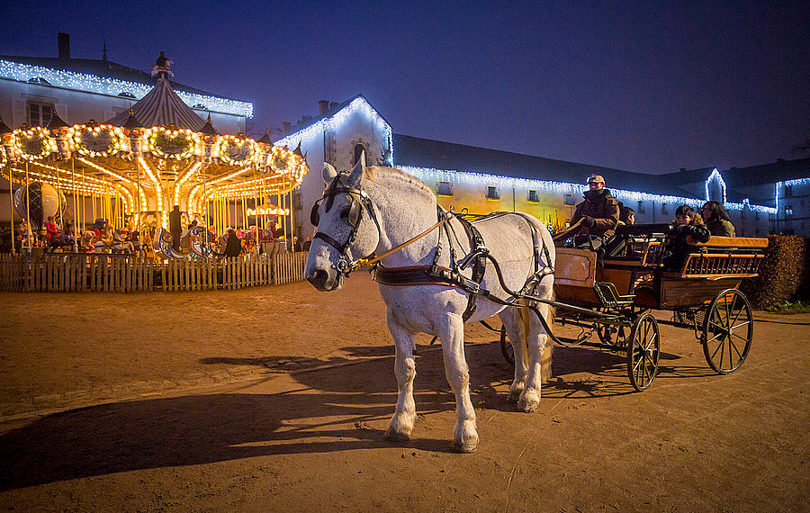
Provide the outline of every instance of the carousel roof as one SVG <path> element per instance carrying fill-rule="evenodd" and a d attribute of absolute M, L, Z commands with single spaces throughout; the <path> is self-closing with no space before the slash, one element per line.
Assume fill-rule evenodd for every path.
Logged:
<path fill-rule="evenodd" d="M 200 132 L 207 123 L 197 115 L 194 110 L 184 103 L 172 88 L 168 80 L 160 78 L 154 88 L 145 96 L 131 107 L 130 111 L 125 111 L 110 119 L 105 123 L 116 126 L 122 127 L 132 115 L 145 126 L 168 126 L 173 125 L 179 128 Z"/>

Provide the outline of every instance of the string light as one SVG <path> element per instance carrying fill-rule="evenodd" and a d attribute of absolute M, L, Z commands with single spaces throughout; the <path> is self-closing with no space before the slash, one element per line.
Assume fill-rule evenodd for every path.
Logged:
<path fill-rule="evenodd" d="M 74 125 L 68 132 L 68 134 L 78 152 L 83 155 L 96 158 L 105 158 L 117 154 L 125 148 L 125 137 L 121 128 L 110 125 L 98 125 L 94 126 L 80 125 Z M 103 150 L 96 150 L 89 147 L 86 142 L 88 137 L 92 138 L 94 143 L 101 137 L 109 138 L 109 142 Z"/>
<path fill-rule="evenodd" d="M 360 114 L 373 124 L 373 128 L 380 132 L 384 133 L 388 144 L 388 158 L 393 164 L 393 148 L 392 139 L 393 135 L 392 128 L 364 98 L 361 96 L 356 98 L 345 107 L 330 117 L 324 118 L 309 126 L 285 137 L 276 142 L 277 146 L 297 147 L 299 143 L 307 146 L 311 138 L 322 137 L 324 131 L 337 129 L 345 123 L 355 114 Z"/>
<path fill-rule="evenodd" d="M 137 100 L 141 99 L 152 89 L 154 85 L 127 81 L 111 78 L 13 62 L 0 59 L 0 78 L 9 79 L 24 82 L 39 78 L 43 79 L 52 86 L 92 93 L 101 94 L 119 97 L 120 93 L 129 93 Z M 253 118 L 253 103 L 187 92 L 182 90 L 175 93 L 189 106 L 193 108 L 198 105 L 205 105 L 204 110 L 236 115 L 248 118 Z"/>
<path fill-rule="evenodd" d="M 587 190 L 587 186 L 563 182 L 515 178 L 497 175 L 430 168 L 406 166 L 400 166 L 399 169 L 418 178 L 424 182 L 430 183 L 447 182 L 481 187 L 494 186 L 506 189 L 510 188 L 543 191 L 559 194 L 581 194 Z M 656 194 L 620 189 L 610 188 L 612 196 L 624 202 L 655 202 L 679 204 L 686 204 L 692 206 L 701 206 L 705 201 L 700 199 Z M 775 208 L 759 205 L 752 205 L 746 200 L 744 203 L 725 203 L 726 210 L 742 210 L 746 208 L 753 211 L 768 213 L 775 213 Z"/>

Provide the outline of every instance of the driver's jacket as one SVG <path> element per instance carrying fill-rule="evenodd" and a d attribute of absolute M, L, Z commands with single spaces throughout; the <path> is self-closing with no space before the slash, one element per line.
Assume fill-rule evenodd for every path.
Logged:
<path fill-rule="evenodd" d="M 613 235 L 618 224 L 620 216 L 620 210 L 618 200 L 612 197 L 608 189 L 604 188 L 599 190 L 589 190 L 584 193 L 585 201 L 577 205 L 575 212 L 571 220 L 572 225 L 584 216 L 588 216 L 594 219 L 595 223 L 594 227 L 589 227 L 581 226 L 579 230 L 580 234 L 588 234 L 609 237 Z"/>

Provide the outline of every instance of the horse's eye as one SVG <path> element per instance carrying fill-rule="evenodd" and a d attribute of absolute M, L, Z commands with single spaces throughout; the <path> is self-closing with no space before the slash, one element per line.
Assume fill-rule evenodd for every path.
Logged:
<path fill-rule="evenodd" d="M 348 219 L 349 215 L 350 209 L 349 207 L 346 207 L 341 210 L 340 215 L 341 219 Z"/>

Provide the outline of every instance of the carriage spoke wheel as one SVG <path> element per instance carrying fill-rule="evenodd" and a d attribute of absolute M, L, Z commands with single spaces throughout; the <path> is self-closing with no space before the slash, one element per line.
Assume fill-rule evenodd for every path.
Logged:
<path fill-rule="evenodd" d="M 638 391 L 643 391 L 650 386 L 657 372 L 660 353 L 660 334 L 656 319 L 649 313 L 645 313 L 636 320 L 633 326 L 628 340 L 627 355 L 627 366 L 629 379 L 633 387 Z"/>
<path fill-rule="evenodd" d="M 706 359 L 711 368 L 721 374 L 729 374 L 739 368 L 746 358 L 751 347 L 753 336 L 753 323 L 751 306 L 743 292 L 735 289 L 728 289 L 719 293 L 708 307 L 704 323 L 701 341 Z"/>
<path fill-rule="evenodd" d="M 514 350 L 511 344 L 508 339 L 506 329 L 503 325 L 500 331 L 500 346 L 502 354 L 504 358 L 509 364 L 514 366 Z"/>

